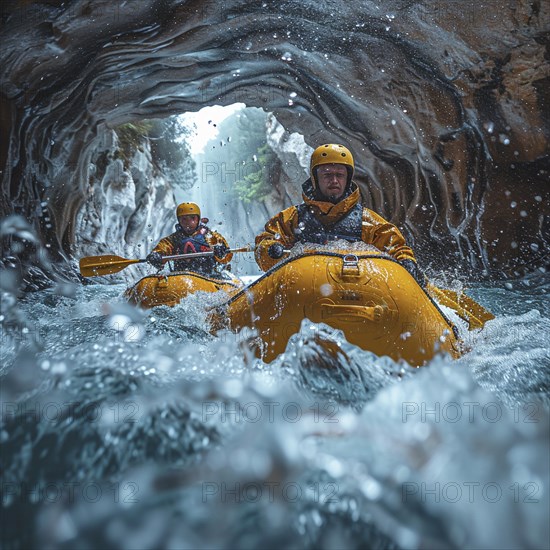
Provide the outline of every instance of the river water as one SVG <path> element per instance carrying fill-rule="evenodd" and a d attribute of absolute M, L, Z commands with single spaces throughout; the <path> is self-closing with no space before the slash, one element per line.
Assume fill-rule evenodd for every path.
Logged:
<path fill-rule="evenodd" d="M 143 313 L 128 307 L 121 298 L 125 284 L 64 285 L 19 297 L 4 292 L 2 299 L 1 392 L 2 548 L 275 548 L 547 548 L 549 541 L 550 352 L 548 346 L 550 276 L 539 272 L 517 281 L 471 287 L 470 294 L 497 315 L 483 330 L 464 335 L 471 351 L 456 361 L 440 356 L 419 370 L 372 355 L 347 343 L 340 333 L 306 321 L 289 343 L 286 353 L 268 366 L 251 356 L 247 348 L 247 334 L 210 336 L 204 323 L 204 306 L 211 298 L 196 295 L 173 309 L 159 308 Z M 329 362 L 317 342 L 319 336 L 339 342 L 339 352 Z"/>

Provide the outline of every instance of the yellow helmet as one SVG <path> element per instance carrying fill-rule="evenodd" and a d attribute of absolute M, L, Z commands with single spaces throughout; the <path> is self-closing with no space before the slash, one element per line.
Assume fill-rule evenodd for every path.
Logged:
<path fill-rule="evenodd" d="M 323 144 L 315 149 L 311 156 L 310 169 L 310 176 L 315 188 L 317 184 L 315 177 L 315 169 L 319 166 L 325 164 L 342 164 L 346 166 L 348 170 L 348 184 L 351 180 L 354 172 L 354 162 L 352 154 L 345 146 L 338 144 Z"/>
<path fill-rule="evenodd" d="M 189 202 L 185 202 L 178 205 L 176 212 L 176 217 L 178 218 L 182 216 L 189 215 L 197 215 L 200 219 L 201 214 L 199 206 L 197 204 Z"/>

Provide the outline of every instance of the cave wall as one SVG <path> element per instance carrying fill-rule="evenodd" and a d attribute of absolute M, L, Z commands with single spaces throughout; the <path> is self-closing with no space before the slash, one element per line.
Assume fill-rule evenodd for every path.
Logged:
<path fill-rule="evenodd" d="M 91 156 L 87 171 L 87 196 L 75 218 L 74 240 L 70 252 L 76 257 L 106 254 L 116 254 L 128 257 L 144 257 L 162 237 L 174 230 L 176 203 L 172 184 L 155 166 L 152 160 L 150 143 L 147 137 L 140 146 L 131 150 L 130 158 L 126 159 L 120 155 L 121 146 L 115 131 L 102 127 L 99 133 L 101 137 Z"/>
<path fill-rule="evenodd" d="M 279 198 L 276 204 L 266 204 L 266 209 L 271 213 L 275 213 L 294 204 L 302 202 L 302 183 L 308 179 L 311 155 L 314 149 L 305 142 L 303 136 L 296 132 L 290 133 L 271 113 L 267 119 L 266 130 L 267 143 L 276 154 L 280 162 L 279 187 L 275 200 Z"/>
<path fill-rule="evenodd" d="M 549 236 L 549 120 L 548 111 L 550 4 L 536 0 L 438 2 L 394 0 L 378 5 L 368 2 L 215 2 L 78 0 L 74 2 L 6 2 L 2 4 L 1 145 L 2 176 L 0 214 L 20 213 L 33 224 L 56 258 L 78 254 L 82 221 L 78 214 L 90 198 L 89 163 L 103 136 L 103 127 L 112 128 L 124 122 L 197 110 L 206 105 L 242 102 L 272 112 L 289 133 L 300 133 L 310 147 L 328 141 L 344 142 L 354 151 L 364 203 L 399 225 L 416 249 L 421 262 L 436 266 L 452 265 L 486 275 L 519 273 L 521 266 L 536 267 L 546 262 Z"/>

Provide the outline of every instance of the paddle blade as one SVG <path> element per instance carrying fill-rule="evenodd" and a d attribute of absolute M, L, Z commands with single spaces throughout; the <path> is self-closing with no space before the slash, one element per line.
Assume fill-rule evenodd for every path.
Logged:
<path fill-rule="evenodd" d="M 85 257 L 79 260 L 80 274 L 85 277 L 102 276 L 116 273 L 130 265 L 142 262 L 138 259 L 127 259 L 114 255 L 103 255 L 101 256 Z"/>
<path fill-rule="evenodd" d="M 457 292 L 445 289 L 439 289 L 450 298 L 454 300 L 457 304 L 474 316 L 481 322 L 482 327 L 486 322 L 495 318 L 493 314 L 473 299 L 462 292 Z"/>
<path fill-rule="evenodd" d="M 454 291 L 446 289 L 441 289 L 429 282 L 427 289 L 430 295 L 443 305 L 455 310 L 456 313 L 469 324 L 469 330 L 483 327 L 487 321 L 495 318 L 495 316 L 474 300 L 462 292 L 458 293 Z"/>

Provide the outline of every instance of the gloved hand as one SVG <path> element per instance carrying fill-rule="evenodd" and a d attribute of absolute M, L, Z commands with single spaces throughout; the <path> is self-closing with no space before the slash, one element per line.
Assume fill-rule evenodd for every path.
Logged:
<path fill-rule="evenodd" d="M 278 243 L 273 243 L 275 244 L 270 245 L 267 251 L 268 255 L 273 259 L 279 259 L 283 256 L 284 252 L 284 248 L 282 244 Z"/>
<path fill-rule="evenodd" d="M 223 259 L 227 254 L 229 250 L 229 248 L 224 244 L 218 244 L 213 246 L 213 250 L 214 256 L 218 259 Z"/>
<path fill-rule="evenodd" d="M 146 257 L 146 261 L 152 265 L 154 267 L 158 269 L 162 268 L 164 264 L 163 260 L 163 256 L 158 252 L 152 252 Z"/>
<path fill-rule="evenodd" d="M 417 265 L 415 261 L 406 259 L 400 262 L 403 266 L 413 277 L 419 285 L 423 288 L 425 288 L 426 280 L 425 276 Z"/>

